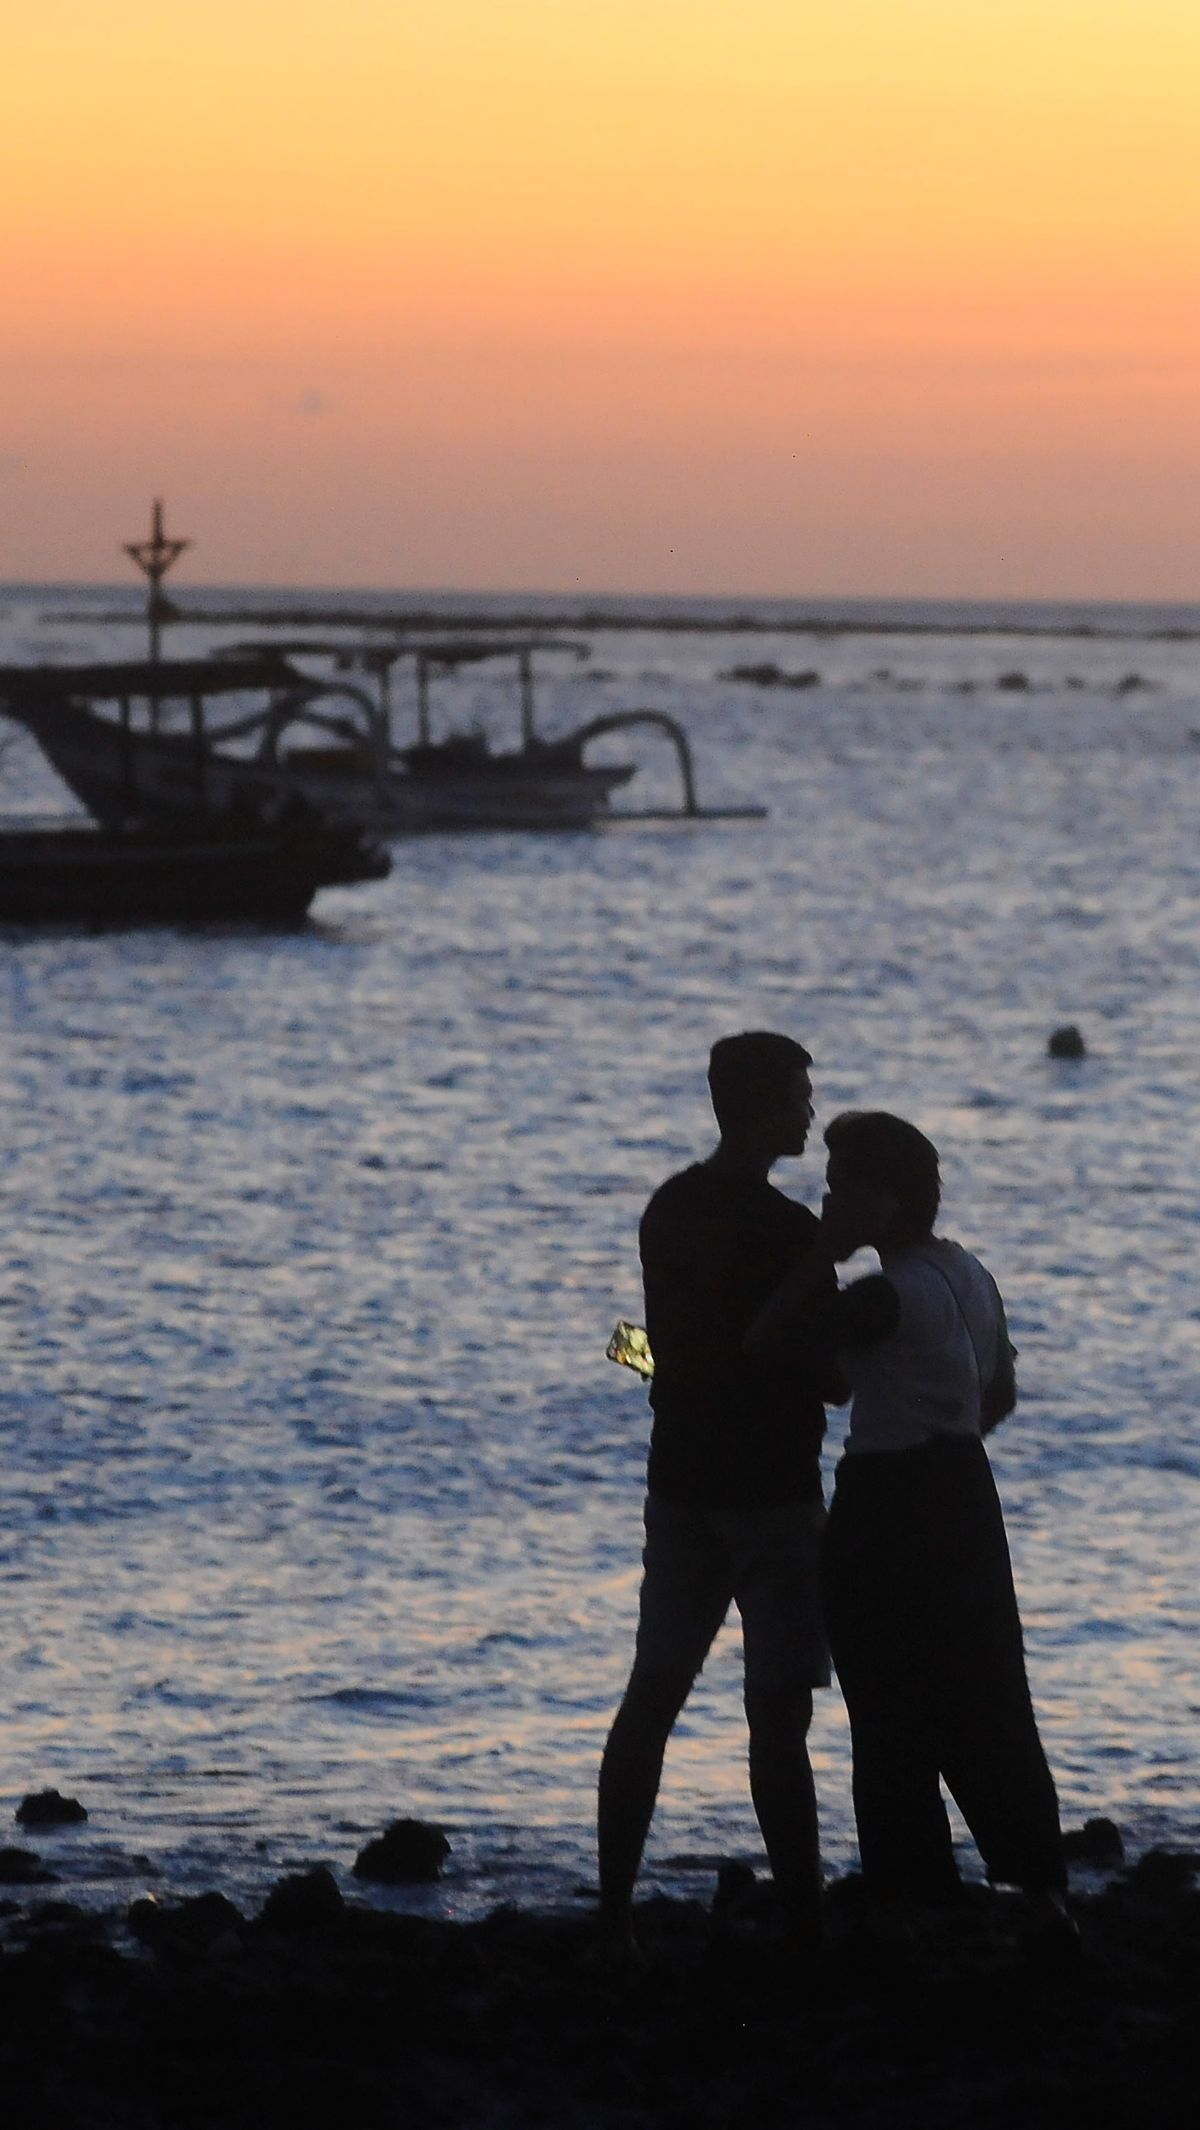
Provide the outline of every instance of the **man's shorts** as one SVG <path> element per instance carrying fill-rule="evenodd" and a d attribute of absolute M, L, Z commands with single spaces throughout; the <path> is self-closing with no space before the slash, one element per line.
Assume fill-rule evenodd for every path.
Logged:
<path fill-rule="evenodd" d="M 740 1511 L 685 1507 L 648 1495 L 645 1506 L 646 1536 L 636 1655 L 647 1667 L 698 1674 L 731 1604 L 736 1602 L 742 1619 L 745 1679 L 748 1687 L 795 1690 L 830 1685 L 831 1670 L 820 1601 L 819 1556 L 826 1511 L 819 1499 Z"/>

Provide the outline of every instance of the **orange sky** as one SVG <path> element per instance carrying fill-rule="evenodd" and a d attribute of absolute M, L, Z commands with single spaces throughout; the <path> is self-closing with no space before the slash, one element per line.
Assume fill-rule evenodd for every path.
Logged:
<path fill-rule="evenodd" d="M 190 580 L 618 590 L 1200 597 L 1200 9 L 1189 0 L 343 0 L 40 0 L 32 20 L 6 23 L 0 95 L 0 578 L 112 578 L 155 493 L 197 545 L 182 569 Z"/>

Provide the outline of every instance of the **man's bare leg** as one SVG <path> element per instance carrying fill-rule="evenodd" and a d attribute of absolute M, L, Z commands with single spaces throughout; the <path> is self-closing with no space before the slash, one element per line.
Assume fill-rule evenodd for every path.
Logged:
<path fill-rule="evenodd" d="M 816 1951 L 824 1935 L 818 1819 L 815 1789 L 806 1741 L 814 1710 L 811 1690 L 756 1688 L 746 1689 L 745 1704 L 750 1735 L 749 1764 L 751 1793 L 786 1927 L 798 1946 Z"/>
<path fill-rule="evenodd" d="M 633 1891 L 657 1797 L 667 1739 L 692 1686 L 692 1674 L 645 1668 L 635 1662 L 622 1703 L 613 1722 L 602 1759 L 598 1791 L 599 1918 L 603 1935 L 615 1947 L 631 1947 Z"/>

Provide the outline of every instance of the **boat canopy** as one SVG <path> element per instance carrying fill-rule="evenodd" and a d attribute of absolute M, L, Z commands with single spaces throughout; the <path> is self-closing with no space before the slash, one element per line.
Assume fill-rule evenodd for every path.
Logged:
<path fill-rule="evenodd" d="M 276 652 L 263 651 L 234 660 L 199 659 L 172 661 L 109 662 L 63 666 L 0 666 L 0 700 L 39 700 L 83 696 L 95 701 L 114 701 L 126 698 L 152 698 L 161 701 L 235 693 L 253 689 L 311 689 L 312 683 Z"/>

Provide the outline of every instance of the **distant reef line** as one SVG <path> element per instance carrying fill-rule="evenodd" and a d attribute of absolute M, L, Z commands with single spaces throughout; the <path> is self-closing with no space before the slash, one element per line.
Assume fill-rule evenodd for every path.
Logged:
<path fill-rule="evenodd" d="M 1200 626 L 1181 624 L 1134 627 L 1098 622 L 1056 622 L 1048 620 L 833 617 L 814 614 L 783 616 L 658 613 L 633 606 L 619 610 L 585 607 L 569 609 L 526 607 L 501 613 L 417 607 L 355 609 L 352 592 L 338 605 L 205 606 L 189 609 L 174 601 L 169 623 L 198 626 L 359 628 L 374 631 L 534 632 L 549 629 L 594 633 L 638 630 L 675 635 L 785 635 L 832 639 L 855 636 L 980 638 L 1001 637 L 1087 641 L 1200 642 Z M 141 623 L 142 611 L 128 606 L 117 610 L 79 609 L 53 612 L 43 618 L 54 625 L 123 626 Z"/>

